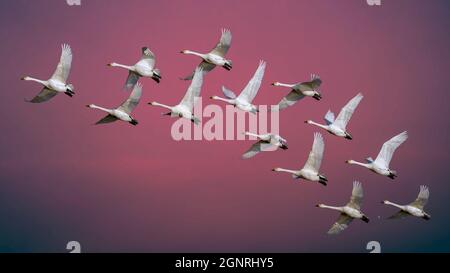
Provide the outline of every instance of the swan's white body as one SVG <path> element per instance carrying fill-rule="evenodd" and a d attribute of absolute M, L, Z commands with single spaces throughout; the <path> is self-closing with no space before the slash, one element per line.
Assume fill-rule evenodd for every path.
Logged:
<path fill-rule="evenodd" d="M 400 211 L 388 218 L 390 219 L 396 219 L 405 217 L 409 215 L 422 218 L 426 220 L 432 219 L 430 215 L 423 210 L 429 198 L 429 191 L 428 187 L 422 185 L 419 192 L 418 196 L 415 201 L 407 205 L 400 205 L 386 200 L 382 202 L 385 204 L 396 207 L 400 209 Z"/>
<path fill-rule="evenodd" d="M 253 105 L 252 102 L 257 94 L 261 85 L 266 65 L 265 61 L 260 61 L 258 68 L 252 78 L 248 83 L 239 96 L 236 96 L 234 92 L 230 90 L 223 86 L 222 90 L 226 98 L 222 98 L 217 96 L 212 96 L 211 99 L 223 101 L 236 107 L 244 111 L 253 113 L 254 114 L 258 112 L 257 106 Z"/>
<path fill-rule="evenodd" d="M 352 138 L 351 134 L 347 132 L 346 127 L 352 115 L 363 97 L 361 93 L 358 93 L 355 97 L 350 100 L 341 110 L 339 114 L 335 120 L 334 113 L 329 110 L 326 114 L 324 118 L 327 124 L 323 125 L 310 120 L 305 121 L 306 123 L 311 124 L 324 129 L 330 133 L 337 136 L 346 138 L 351 140 Z"/>
<path fill-rule="evenodd" d="M 270 133 L 268 134 L 255 134 L 247 132 L 245 132 L 246 135 L 255 137 L 259 140 L 251 146 L 249 150 L 244 153 L 242 157 L 245 159 L 251 158 L 257 154 L 262 151 L 273 151 L 279 148 L 284 149 L 288 149 L 287 142 L 286 140 L 279 135 Z"/>
<path fill-rule="evenodd" d="M 142 87 L 138 82 L 134 87 L 129 97 L 122 105 L 117 108 L 113 109 L 109 109 L 98 106 L 93 104 L 87 105 L 87 107 L 94 109 L 100 110 L 106 112 L 108 115 L 101 119 L 95 124 L 101 124 L 113 122 L 117 120 L 125 121 L 133 125 L 137 125 L 139 123 L 131 115 L 131 113 L 139 103 L 142 92 Z"/>
<path fill-rule="evenodd" d="M 27 101 L 33 103 L 39 103 L 47 101 L 59 93 L 64 93 L 71 97 L 75 94 L 73 85 L 66 83 L 70 72 L 72 60 L 72 52 L 70 46 L 66 44 L 62 44 L 62 50 L 60 60 L 54 73 L 50 79 L 46 80 L 41 80 L 27 76 L 22 78 L 22 80 L 29 81 L 33 81 L 43 85 L 44 87 L 42 91 L 36 96 L 31 100 Z"/>
<path fill-rule="evenodd" d="M 278 104 L 278 110 L 281 110 L 293 105 L 298 101 L 302 99 L 307 96 L 307 97 L 311 97 L 319 101 L 322 97 L 318 90 L 322 82 L 318 75 L 312 74 L 311 77 L 311 81 L 306 82 L 302 82 L 294 84 L 289 84 L 277 82 L 272 83 L 273 86 L 278 86 L 290 88 L 291 92 L 282 99 Z"/>
<path fill-rule="evenodd" d="M 323 175 L 319 173 L 319 171 L 323 157 L 324 149 L 324 143 L 322 135 L 319 133 L 314 133 L 314 140 L 311 152 L 309 154 L 307 161 L 302 169 L 298 170 L 292 170 L 280 168 L 274 168 L 273 171 L 280 172 L 284 172 L 291 173 L 293 178 L 297 179 L 301 178 L 307 180 L 320 183 L 326 187 L 328 179 Z"/>
<path fill-rule="evenodd" d="M 225 57 L 231 45 L 231 41 L 232 37 L 230 30 L 226 29 L 222 29 L 222 34 L 220 40 L 213 50 L 208 53 L 204 54 L 189 50 L 182 50 L 181 53 L 189 55 L 194 55 L 202 58 L 202 62 L 197 66 L 203 69 L 203 74 L 210 71 L 217 66 L 221 66 L 227 70 L 232 70 L 232 64 L 231 60 L 227 60 Z M 194 73 L 182 79 L 185 80 L 192 80 Z"/>
<path fill-rule="evenodd" d="M 151 78 L 159 83 L 161 79 L 160 70 L 155 68 L 155 56 L 151 50 L 147 47 L 142 47 L 142 55 L 140 60 L 135 64 L 131 66 L 124 65 L 116 63 L 111 63 L 107 65 L 114 67 L 119 67 L 125 69 L 129 71 L 129 74 L 125 86 L 126 89 L 132 89 L 138 81 L 140 77 L 144 77 Z"/>
<path fill-rule="evenodd" d="M 367 158 L 368 163 L 364 163 L 351 160 L 345 161 L 349 164 L 358 165 L 366 168 L 376 173 L 384 176 L 388 176 L 389 178 L 394 179 L 397 175 L 396 171 L 390 169 L 389 165 L 393 155 L 395 151 L 408 137 L 407 131 L 403 131 L 405 132 L 400 133 L 384 143 L 376 159 L 374 161 L 371 157 Z"/>
<path fill-rule="evenodd" d="M 363 189 L 361 183 L 357 181 L 354 181 L 353 184 L 352 194 L 350 200 L 350 202 L 345 205 L 340 207 L 330 206 L 322 204 L 317 205 L 317 207 L 329 209 L 339 211 L 340 215 L 336 222 L 333 225 L 328 232 L 328 234 L 337 234 L 346 229 L 353 219 L 360 219 L 367 223 L 369 220 L 361 210 L 361 208 L 363 197 Z"/>
<path fill-rule="evenodd" d="M 149 103 L 150 105 L 157 106 L 165 108 L 170 111 L 164 115 L 169 115 L 173 117 L 179 117 L 188 119 L 195 123 L 196 125 L 200 123 L 200 119 L 194 116 L 193 111 L 194 113 L 194 106 L 197 100 L 200 96 L 201 89 L 203 82 L 203 71 L 199 66 L 196 70 L 192 81 L 183 99 L 178 105 L 174 106 L 170 106 L 156 102 Z"/>

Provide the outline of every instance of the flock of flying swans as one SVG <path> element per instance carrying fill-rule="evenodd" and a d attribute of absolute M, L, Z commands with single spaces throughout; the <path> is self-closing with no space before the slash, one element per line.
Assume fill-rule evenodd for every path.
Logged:
<path fill-rule="evenodd" d="M 184 97 L 178 105 L 170 106 L 151 101 L 150 105 L 162 107 L 170 111 L 163 114 L 190 120 L 197 125 L 201 120 L 193 115 L 194 106 L 200 95 L 204 75 L 219 65 L 228 71 L 232 69 L 232 62 L 225 57 L 231 45 L 231 31 L 223 28 L 220 40 L 213 50 L 208 53 L 204 54 L 188 50 L 181 51 L 181 53 L 195 55 L 203 59 L 191 75 L 187 76 L 182 80 L 192 80 Z M 108 114 L 95 124 L 109 123 L 119 120 L 135 125 L 139 122 L 130 115 L 139 103 L 142 93 L 142 85 L 138 82 L 141 77 L 150 78 L 159 83 L 162 79 L 159 69 L 155 68 L 155 54 L 147 47 L 143 47 L 141 59 L 135 64 L 131 66 L 119 64 L 114 62 L 107 65 L 129 70 L 124 89 L 132 90 L 128 99 L 115 109 L 108 109 L 92 104 L 87 105 L 87 107 L 105 112 Z M 73 85 L 67 83 L 73 56 L 71 48 L 68 44 L 63 44 L 60 60 L 54 73 L 49 80 L 41 80 L 26 76 L 21 80 L 38 82 L 44 87 L 33 99 L 25 101 L 33 103 L 41 103 L 49 100 L 59 93 L 63 93 L 71 97 L 75 94 Z M 252 103 L 261 85 L 266 65 L 265 61 L 260 61 L 259 65 L 252 78 L 238 96 L 232 91 L 223 86 L 222 90 L 225 98 L 212 95 L 211 99 L 223 101 L 236 107 L 243 111 L 254 114 L 258 112 L 258 107 Z M 315 133 L 312 149 L 303 168 L 299 170 L 292 170 L 274 167 L 273 171 L 290 173 L 294 179 L 302 179 L 319 183 L 326 186 L 328 181 L 325 175 L 319 172 L 323 157 L 325 145 L 321 133 Z M 360 219 L 365 222 L 369 222 L 369 218 L 361 211 L 363 196 L 363 190 L 361 182 L 355 181 L 349 203 L 341 207 L 337 207 L 320 204 L 317 207 L 340 211 L 340 216 L 327 233 L 332 234 L 337 234 L 346 229 L 353 219 Z M 389 164 L 395 151 L 408 137 L 406 130 L 385 142 L 375 161 L 370 157 L 366 159 L 367 163 L 363 163 L 352 160 L 345 161 L 349 164 L 360 165 L 376 173 L 393 179 L 397 176 L 397 172 L 389 168 Z M 362 94 L 358 93 L 341 110 L 337 117 L 329 110 L 324 117 L 326 125 L 320 124 L 310 120 L 304 122 L 321 128 L 333 135 L 351 140 L 352 136 L 346 129 L 347 125 L 355 110 L 363 98 Z M 310 81 L 293 84 L 287 84 L 276 82 L 271 84 L 292 89 L 271 111 L 278 111 L 293 105 L 304 97 L 311 97 L 320 102 L 322 96 L 319 90 L 322 81 L 318 75 L 312 73 Z M 420 186 L 420 191 L 416 200 L 408 205 L 401 205 L 388 201 L 381 202 L 401 210 L 388 219 L 402 218 L 411 215 L 428 220 L 432 217 L 423 210 L 429 198 L 429 189 L 425 186 Z M 257 140 L 242 157 L 248 159 L 263 151 L 273 151 L 279 148 L 284 150 L 288 148 L 286 139 L 276 134 L 257 134 L 245 131 L 245 135 L 256 137 Z"/>

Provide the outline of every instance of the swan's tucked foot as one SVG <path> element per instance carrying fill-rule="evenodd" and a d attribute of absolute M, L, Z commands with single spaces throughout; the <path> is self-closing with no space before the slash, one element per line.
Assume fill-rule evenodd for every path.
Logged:
<path fill-rule="evenodd" d="M 322 180 L 318 180 L 320 181 L 318 182 L 324 186 L 327 186 L 327 182 Z"/>
<path fill-rule="evenodd" d="M 345 139 L 352 140 L 352 136 L 348 133 L 346 133 L 345 138 Z"/>
<path fill-rule="evenodd" d="M 230 64 L 226 63 L 223 65 L 223 68 L 229 71 L 233 68 L 232 67 Z"/>
<path fill-rule="evenodd" d="M 369 223 L 369 218 L 368 217 L 364 215 L 361 219 L 363 219 L 361 220 L 367 223 Z"/>
<path fill-rule="evenodd" d="M 393 173 L 390 173 L 388 176 L 389 178 L 394 179 L 398 176 Z"/>
<path fill-rule="evenodd" d="M 162 77 L 156 74 L 153 74 L 153 76 L 151 78 L 158 83 L 160 83 L 161 78 Z"/>
<path fill-rule="evenodd" d="M 283 144 L 283 145 L 280 146 L 281 149 L 286 150 L 288 149 L 288 146 Z"/>
<path fill-rule="evenodd" d="M 321 100 L 322 96 L 319 94 L 315 94 L 314 93 L 313 98 L 319 101 Z"/>
<path fill-rule="evenodd" d="M 73 97 L 74 93 L 72 92 L 67 91 L 64 93 L 70 97 Z"/>
<path fill-rule="evenodd" d="M 138 121 L 134 119 L 132 119 L 129 123 L 135 126 L 138 124 Z"/>
<path fill-rule="evenodd" d="M 432 217 L 428 215 L 424 215 L 422 218 L 426 220 L 430 220 L 431 218 Z"/>

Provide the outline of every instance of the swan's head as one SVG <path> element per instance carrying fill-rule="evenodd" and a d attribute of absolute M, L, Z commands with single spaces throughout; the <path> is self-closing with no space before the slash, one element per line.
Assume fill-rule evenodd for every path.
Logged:
<path fill-rule="evenodd" d="M 180 53 L 185 54 L 187 54 L 191 51 L 187 50 L 181 50 Z"/>
<path fill-rule="evenodd" d="M 304 121 L 304 123 L 311 124 L 313 122 L 311 120 L 308 120 Z"/>
<path fill-rule="evenodd" d="M 273 168 L 272 171 L 278 172 L 282 169 L 279 168 Z"/>
<path fill-rule="evenodd" d="M 27 76 L 25 76 L 20 79 L 22 80 L 27 80 L 31 79 Z"/>
<path fill-rule="evenodd" d="M 67 84 L 66 87 L 66 91 L 70 92 L 74 92 L 74 86 L 71 84 Z"/>
<path fill-rule="evenodd" d="M 346 163 L 349 164 L 353 164 L 356 162 L 352 160 L 347 160 Z"/>
<path fill-rule="evenodd" d="M 351 134 L 350 134 L 347 132 L 345 132 L 345 139 L 352 140 L 352 138 Z"/>
<path fill-rule="evenodd" d="M 384 204 L 388 204 L 391 203 L 387 200 L 385 200 L 380 203 Z"/>
<path fill-rule="evenodd" d="M 111 66 L 112 67 L 116 66 L 116 63 L 112 62 L 114 63 L 108 63 L 107 66 Z"/>
<path fill-rule="evenodd" d="M 322 208 L 326 205 L 323 204 L 317 204 L 316 207 Z"/>
<path fill-rule="evenodd" d="M 149 102 L 148 105 L 152 105 L 153 106 L 157 104 L 156 102 Z"/>
<path fill-rule="evenodd" d="M 216 100 L 220 97 L 217 96 L 211 96 L 210 99 Z"/>
<path fill-rule="evenodd" d="M 280 86 L 280 83 L 278 82 L 274 82 L 270 85 L 275 86 Z"/>
<path fill-rule="evenodd" d="M 85 105 L 87 106 L 85 107 L 92 108 L 96 105 L 92 104 L 88 104 L 89 105 Z"/>

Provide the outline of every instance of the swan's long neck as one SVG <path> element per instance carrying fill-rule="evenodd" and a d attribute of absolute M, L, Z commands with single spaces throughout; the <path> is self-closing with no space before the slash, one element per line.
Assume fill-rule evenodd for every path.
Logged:
<path fill-rule="evenodd" d="M 384 201 L 384 204 L 393 206 L 403 210 L 405 208 L 403 207 L 405 206 L 401 205 L 388 201 Z"/>
<path fill-rule="evenodd" d="M 272 85 L 277 86 L 285 87 L 292 88 L 296 85 L 294 84 L 288 84 L 277 82 L 276 82 Z"/>
<path fill-rule="evenodd" d="M 168 109 L 172 111 L 172 107 L 167 105 L 162 104 L 157 102 L 152 102 L 151 105 L 156 106 L 162 107 Z"/>
<path fill-rule="evenodd" d="M 258 138 L 260 138 L 262 136 L 260 135 L 248 132 L 243 133 L 248 136 L 252 136 Z"/>
<path fill-rule="evenodd" d="M 320 124 L 310 120 L 308 120 L 307 123 L 310 124 L 314 125 L 315 126 L 319 127 L 323 129 L 328 130 L 328 126 Z"/>
<path fill-rule="evenodd" d="M 110 63 L 112 64 L 108 64 L 112 67 L 118 67 L 123 68 L 125 69 L 134 71 L 134 67 L 120 64 L 116 63 Z"/>
<path fill-rule="evenodd" d="M 193 51 L 189 50 L 184 50 L 183 53 L 189 55 L 193 55 L 203 58 L 207 57 L 205 56 L 207 55 L 203 54 Z"/>
<path fill-rule="evenodd" d="M 365 163 L 359 162 L 352 160 L 347 161 L 348 164 L 358 165 L 363 167 L 371 169 L 369 168 L 371 168 L 371 164 L 369 163 Z"/>
<path fill-rule="evenodd" d="M 286 169 L 282 168 L 275 168 L 274 171 L 279 172 L 285 172 L 293 174 L 297 174 L 297 171 L 293 170 Z"/>
<path fill-rule="evenodd" d="M 43 85 L 47 85 L 49 83 L 46 81 L 40 80 L 35 78 L 29 77 L 24 77 L 23 80 L 28 81 L 32 81 L 37 82 Z"/>
<path fill-rule="evenodd" d="M 108 109 L 92 104 L 88 106 L 90 107 L 88 108 L 96 109 L 106 112 L 110 114 L 112 113 L 112 110 L 110 109 Z"/>
<path fill-rule="evenodd" d="M 343 211 L 343 207 L 337 207 L 325 205 L 322 204 L 318 206 L 321 208 L 324 208 L 334 210 L 341 211 L 341 212 Z"/>
<path fill-rule="evenodd" d="M 235 100 L 234 99 L 230 99 L 222 98 L 217 96 L 213 96 L 212 98 L 211 96 L 211 99 L 216 100 L 222 101 L 227 103 L 229 104 L 233 104 L 233 105 L 235 104 Z"/>

